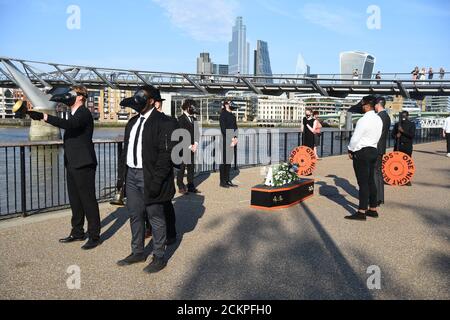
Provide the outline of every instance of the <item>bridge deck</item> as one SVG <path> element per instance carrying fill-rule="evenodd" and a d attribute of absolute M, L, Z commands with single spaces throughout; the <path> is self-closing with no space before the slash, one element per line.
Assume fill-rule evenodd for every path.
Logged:
<path fill-rule="evenodd" d="M 202 196 L 177 197 L 175 203 L 181 240 L 170 252 L 171 258 L 167 268 L 157 275 L 149 276 L 143 273 L 144 264 L 123 268 L 116 267 L 115 262 L 129 254 L 130 233 L 125 210 L 102 204 L 103 232 L 104 244 L 92 252 L 82 252 L 79 244 L 61 245 L 56 240 L 68 234 L 70 215 L 68 211 L 0 222 L 0 298 L 66 299 L 198 299 L 299 299 L 320 298 L 324 299 L 347 298 L 377 299 L 450 298 L 450 285 L 448 276 L 450 256 L 449 240 L 450 212 L 450 159 L 445 158 L 443 142 L 419 145 L 414 155 L 417 163 L 417 174 L 412 187 L 397 188 L 387 187 L 387 205 L 381 209 L 381 219 L 358 223 L 343 219 L 357 204 L 355 182 L 350 161 L 343 157 L 326 158 L 320 162 L 316 173 L 317 185 L 316 196 L 302 205 L 279 212 L 261 212 L 249 208 L 250 187 L 261 182 L 260 169 L 242 170 L 236 178 L 241 187 L 227 192 L 217 189 L 218 176 L 213 174 L 201 183 Z M 370 291 L 366 285 L 366 269 L 372 265 L 379 265 L 382 273 L 382 290 Z M 66 269 L 73 264 L 81 267 L 81 290 L 68 290 L 66 284 Z"/>

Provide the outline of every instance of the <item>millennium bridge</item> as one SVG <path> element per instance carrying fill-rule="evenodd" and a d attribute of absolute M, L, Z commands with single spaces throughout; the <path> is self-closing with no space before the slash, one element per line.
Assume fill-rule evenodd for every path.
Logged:
<path fill-rule="evenodd" d="M 30 81 L 36 86 L 49 89 L 55 86 L 63 86 L 81 84 L 89 88 L 96 89 L 108 87 L 116 89 L 133 90 L 144 84 L 152 85 L 164 92 L 172 92 L 193 93 L 206 95 L 213 94 L 224 94 L 229 91 L 252 92 L 256 94 L 275 95 L 280 95 L 284 93 L 293 93 L 318 94 L 325 96 L 344 98 L 351 94 L 364 95 L 368 94 L 391 95 L 400 95 L 408 99 L 422 99 L 426 96 L 450 96 L 450 80 L 449 73 L 445 73 L 442 78 L 429 80 L 412 80 L 411 73 L 387 73 L 381 74 L 381 79 L 353 79 L 352 75 L 338 74 L 318 74 L 309 76 L 286 74 L 269 76 L 237 75 L 213 75 L 148 71 L 132 70 L 61 64 L 59 63 L 30 61 L 14 58 L 0 57 L 4 68 L 0 68 L 0 87 L 15 89 L 18 85 L 11 73 L 12 69 L 22 68 Z"/>

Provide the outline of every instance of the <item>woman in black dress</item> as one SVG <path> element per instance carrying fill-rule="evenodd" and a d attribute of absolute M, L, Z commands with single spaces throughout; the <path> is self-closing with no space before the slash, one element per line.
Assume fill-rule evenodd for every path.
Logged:
<path fill-rule="evenodd" d="M 303 120 L 303 146 L 306 146 L 312 149 L 314 149 L 315 144 L 314 141 L 314 134 L 308 127 L 308 126 L 312 128 L 314 126 L 314 122 L 315 120 L 312 116 L 312 114 L 310 110 L 306 110 L 305 112 L 306 116 Z"/>

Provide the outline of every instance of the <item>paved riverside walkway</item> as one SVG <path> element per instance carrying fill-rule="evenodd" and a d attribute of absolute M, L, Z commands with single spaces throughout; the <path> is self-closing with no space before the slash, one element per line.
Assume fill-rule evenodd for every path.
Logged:
<path fill-rule="evenodd" d="M 316 195 L 301 205 L 277 212 L 256 211 L 249 207 L 250 187 L 263 181 L 259 168 L 243 169 L 234 181 L 241 185 L 239 189 L 224 191 L 218 188 L 218 174 L 198 177 L 205 180 L 199 185 L 204 195 L 179 197 L 175 200 L 180 236 L 180 242 L 170 250 L 170 260 L 166 269 L 156 275 L 148 275 L 142 272 L 145 264 L 122 268 L 116 266 L 116 261 L 128 255 L 130 234 L 126 210 L 115 208 L 107 204 L 101 204 L 104 245 L 90 252 L 81 251 L 79 244 L 60 245 L 57 240 L 69 233 L 70 211 L 65 211 L 9 220 L 0 222 L 0 298 L 5 299 L 423 299 L 450 299 L 450 245 L 450 159 L 445 158 L 443 141 L 416 146 L 415 157 L 417 169 L 413 187 L 386 187 L 387 204 L 380 210 L 381 216 L 378 220 L 355 222 L 344 220 L 345 216 L 357 206 L 355 179 L 350 161 L 344 156 L 328 158 L 320 161 L 315 176 L 317 183 Z M 66 285 L 67 267 L 77 264 L 81 270 L 81 290 L 69 290 Z M 369 290 L 366 283 L 368 277 L 367 268 L 375 264 L 381 268 L 381 290 Z"/>

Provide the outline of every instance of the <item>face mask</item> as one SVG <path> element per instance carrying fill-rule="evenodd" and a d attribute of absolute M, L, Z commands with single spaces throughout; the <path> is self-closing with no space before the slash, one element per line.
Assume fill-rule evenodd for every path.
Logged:
<path fill-rule="evenodd" d="M 54 91 L 50 101 L 58 103 L 62 103 L 70 107 L 74 105 L 78 94 L 74 91 L 69 88 L 59 88 Z"/>
<path fill-rule="evenodd" d="M 134 109 L 136 112 L 141 113 L 146 108 L 148 99 L 145 91 L 144 90 L 140 90 L 135 93 L 133 97 L 124 99 L 120 104 L 120 106 L 124 107 L 128 107 Z"/>
<path fill-rule="evenodd" d="M 193 115 L 198 114 L 198 112 L 195 107 L 196 106 L 190 106 L 187 110 L 187 111 L 189 115 Z"/>
<path fill-rule="evenodd" d="M 238 106 L 236 104 L 232 103 L 231 102 L 230 106 L 229 106 L 231 111 L 234 111 L 238 109 Z"/>

